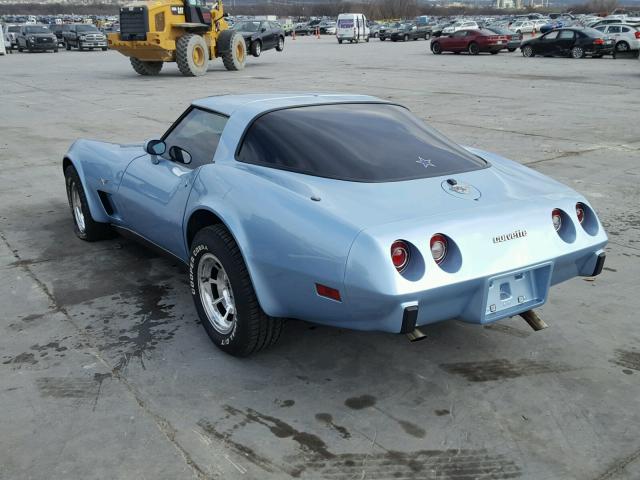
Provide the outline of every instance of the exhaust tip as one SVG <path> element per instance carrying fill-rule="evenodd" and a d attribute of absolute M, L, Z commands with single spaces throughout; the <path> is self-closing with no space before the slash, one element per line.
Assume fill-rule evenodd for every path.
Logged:
<path fill-rule="evenodd" d="M 417 342 L 423 340 L 427 338 L 425 334 L 420 330 L 418 328 L 414 328 L 414 330 L 406 334 L 410 342 Z"/>
<path fill-rule="evenodd" d="M 539 331 L 548 328 L 548 326 L 533 310 L 529 310 L 519 314 L 529 325 L 534 331 Z"/>

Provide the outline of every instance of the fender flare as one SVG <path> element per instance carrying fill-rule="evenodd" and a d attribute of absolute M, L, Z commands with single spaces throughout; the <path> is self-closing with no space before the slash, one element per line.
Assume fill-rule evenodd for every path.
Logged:
<path fill-rule="evenodd" d="M 76 169 L 85 193 L 91 215 L 94 221 L 102 223 L 108 223 L 109 219 L 96 193 L 87 184 L 84 169 L 82 163 L 70 150 L 63 158 L 63 175 L 68 165 L 72 165 Z"/>

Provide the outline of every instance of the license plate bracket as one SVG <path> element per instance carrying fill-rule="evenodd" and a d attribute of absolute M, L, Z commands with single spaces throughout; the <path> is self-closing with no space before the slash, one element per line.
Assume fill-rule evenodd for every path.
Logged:
<path fill-rule="evenodd" d="M 489 278 L 486 283 L 483 323 L 491 322 L 508 316 L 512 316 L 522 312 L 536 307 L 545 303 L 548 292 L 552 267 L 551 263 L 544 264 L 499 275 Z"/>

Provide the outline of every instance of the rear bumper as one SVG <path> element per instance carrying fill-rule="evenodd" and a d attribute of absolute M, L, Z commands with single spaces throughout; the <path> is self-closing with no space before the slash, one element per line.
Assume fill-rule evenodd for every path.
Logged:
<path fill-rule="evenodd" d="M 492 274 L 458 283 L 453 283 L 434 289 L 413 292 L 400 295 L 384 295 L 374 292 L 355 292 L 351 289 L 347 289 L 351 312 L 349 319 L 342 318 L 338 324 L 343 327 L 361 330 L 377 330 L 395 333 L 411 331 L 416 327 L 456 318 L 467 323 L 486 324 L 539 307 L 546 302 L 550 286 L 577 276 L 594 276 L 601 273 L 606 256 L 603 249 L 578 252 L 538 264 L 525 266 L 514 270 Z"/>

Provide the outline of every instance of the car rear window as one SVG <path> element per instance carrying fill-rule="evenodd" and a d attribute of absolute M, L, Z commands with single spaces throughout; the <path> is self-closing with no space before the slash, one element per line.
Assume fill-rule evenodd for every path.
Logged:
<path fill-rule="evenodd" d="M 341 28 L 353 28 L 354 24 L 354 21 L 351 19 L 342 19 L 338 20 L 338 27 Z"/>
<path fill-rule="evenodd" d="M 283 109 L 270 112 L 258 117 L 248 128 L 237 154 L 237 161 L 316 176 L 349 181 L 368 182 L 389 182 L 434 177 L 476 170 L 487 166 L 486 162 L 453 143 L 415 117 L 405 108 L 392 104 L 362 103 L 319 105 Z"/>

